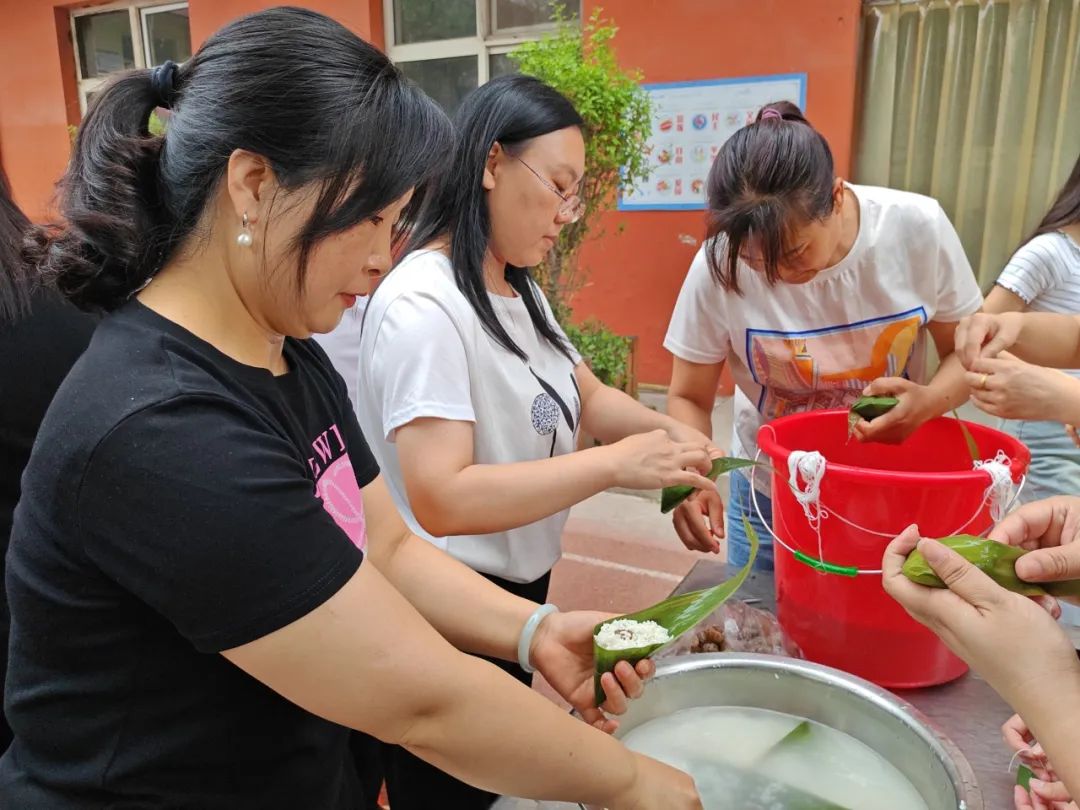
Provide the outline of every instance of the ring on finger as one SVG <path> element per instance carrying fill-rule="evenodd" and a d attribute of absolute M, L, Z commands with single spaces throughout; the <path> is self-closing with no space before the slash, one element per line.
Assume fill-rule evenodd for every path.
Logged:
<path fill-rule="evenodd" d="M 985 391 L 989 374 L 983 373 L 980 378 L 978 388 Z"/>

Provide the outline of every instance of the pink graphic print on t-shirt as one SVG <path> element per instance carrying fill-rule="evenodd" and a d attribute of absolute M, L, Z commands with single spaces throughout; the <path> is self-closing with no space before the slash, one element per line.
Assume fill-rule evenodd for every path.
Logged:
<path fill-rule="evenodd" d="M 366 551 L 366 525 L 361 494 L 342 435 L 337 425 L 333 424 L 315 438 L 311 445 L 315 454 L 308 459 L 309 466 L 315 479 L 315 493 L 321 500 L 325 509 L 354 544 L 362 551 Z"/>

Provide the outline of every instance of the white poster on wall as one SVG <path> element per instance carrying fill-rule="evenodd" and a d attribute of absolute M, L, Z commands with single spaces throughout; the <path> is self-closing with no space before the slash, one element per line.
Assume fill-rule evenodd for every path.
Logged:
<path fill-rule="evenodd" d="M 760 107 L 773 101 L 790 100 L 805 109 L 807 75 L 792 74 L 643 85 L 651 96 L 653 121 L 652 133 L 646 145 L 651 173 L 637 188 L 620 190 L 619 210 L 692 210 L 705 208 L 705 182 L 710 167 L 724 142 L 736 131 L 754 120 Z"/>

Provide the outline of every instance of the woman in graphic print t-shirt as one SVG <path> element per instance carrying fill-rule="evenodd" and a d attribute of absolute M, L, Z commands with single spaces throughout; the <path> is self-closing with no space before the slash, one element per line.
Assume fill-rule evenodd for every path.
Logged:
<path fill-rule="evenodd" d="M 759 426 L 778 416 L 813 409 L 846 408 L 862 393 L 897 396 L 901 403 L 886 416 L 857 425 L 858 440 L 899 442 L 927 420 L 962 404 L 968 392 L 961 365 L 952 354 L 956 322 L 980 309 L 982 296 L 957 235 L 938 203 L 924 196 L 884 188 L 851 185 L 836 177 L 830 147 L 793 104 L 782 102 L 763 107 L 754 122 L 735 133 L 720 150 L 708 177 L 708 233 L 680 292 L 664 345 L 675 357 L 669 396 L 669 413 L 707 432 L 721 370 L 729 363 L 737 385 L 732 455 L 754 459 Z M 689 548 L 717 552 L 724 530 L 720 494 L 709 490 L 683 503 L 673 518 L 679 535 Z M 772 569 L 772 546 L 750 500 L 750 478 L 737 471 L 731 474 L 729 510 L 750 517 L 763 541 L 758 567 Z M 728 521 L 728 561 L 741 565 L 748 557 L 748 543 L 739 520 Z M 925 379 L 926 336 L 932 338 L 943 363 L 932 380 Z M 772 520 L 765 476 L 760 476 L 758 500 L 766 524 Z"/>
<path fill-rule="evenodd" d="M 603 732 L 612 726 L 592 704 L 592 627 L 601 614 L 540 614 L 536 604 L 511 596 L 406 531 L 352 414 L 343 382 L 308 335 L 334 328 L 344 310 L 388 267 L 394 223 L 409 217 L 451 136 L 445 116 L 378 51 L 340 25 L 313 12 L 283 7 L 240 18 L 209 38 L 188 63 L 123 73 L 95 94 L 62 189 L 63 226 L 38 232 L 37 269 L 77 303 L 110 311 L 52 403 L 28 465 L 7 559 L 12 642 L 5 697 L 15 741 L 0 761 L 0 807 L 62 810 L 143 807 L 213 810 L 352 810 L 365 805 L 347 748 L 350 727 L 405 746 L 456 775 L 492 791 L 626 808 L 701 808 L 689 776 L 631 753 Z M 531 662 L 600 729 L 579 721 L 497 669 L 457 650 Z M 156 106 L 172 108 L 166 135 L 150 136 L 146 121 Z M 630 695 L 642 689 L 639 674 L 622 662 L 618 678 Z M 624 709 L 624 689 L 609 681 L 609 708 Z"/>

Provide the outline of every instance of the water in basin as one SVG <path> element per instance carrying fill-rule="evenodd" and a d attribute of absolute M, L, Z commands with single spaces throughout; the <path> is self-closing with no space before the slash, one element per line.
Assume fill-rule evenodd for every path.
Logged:
<path fill-rule="evenodd" d="M 863 743 L 836 729 L 798 717 L 763 709 L 727 707 L 700 707 L 683 710 L 642 724 L 625 734 L 622 741 L 630 748 L 684 770 L 693 775 L 706 810 L 927 810 L 927 803 L 896 767 Z"/>

